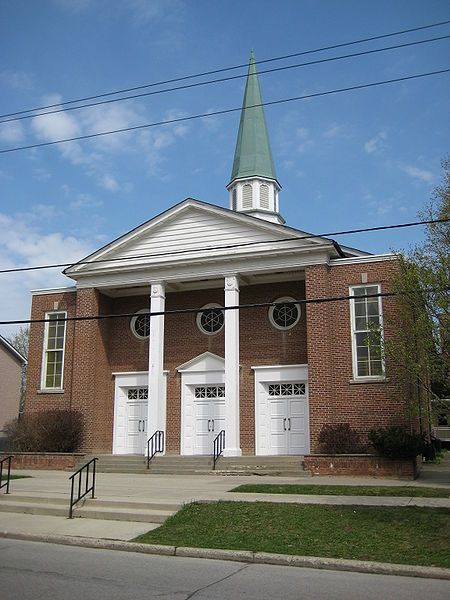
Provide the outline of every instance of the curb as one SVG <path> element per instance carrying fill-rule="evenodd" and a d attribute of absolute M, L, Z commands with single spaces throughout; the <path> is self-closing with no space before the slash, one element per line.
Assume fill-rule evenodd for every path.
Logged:
<path fill-rule="evenodd" d="M 435 567 L 431 567 L 353 560 L 279 554 L 238 550 L 179 547 L 103 539 L 69 536 L 20 534 L 5 532 L 0 532 L 0 538 L 49 543 L 97 549 L 105 549 L 156 555 L 211 559 L 241 562 L 256 564 L 263 564 L 354 572 L 450 580 L 450 569 Z"/>

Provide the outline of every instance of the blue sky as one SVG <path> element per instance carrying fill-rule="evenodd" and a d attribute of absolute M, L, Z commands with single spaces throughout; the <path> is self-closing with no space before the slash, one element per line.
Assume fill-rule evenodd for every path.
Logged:
<path fill-rule="evenodd" d="M 247 62 L 252 47 L 259 60 L 450 19 L 449 4 L 444 0 L 337 1 L 297 0 L 230 0 L 226 2 L 199 0 L 0 0 L 0 114 Z M 239 114 L 238 113 L 68 144 L 0 155 L 0 264 L 2 268 L 76 260 L 189 196 L 228 207 L 226 185 L 230 178 Z M 414 220 L 440 179 L 440 161 L 448 152 L 448 74 L 398 84 L 270 107 L 265 110 L 278 177 L 283 189 L 280 198 L 282 214 L 290 226 L 318 233 Z M 0 125 L 0 149 L 240 106 L 245 80 L 236 80 L 191 90 L 178 91 L 125 102 Z M 441 69 L 448 67 L 449 40 L 353 59 L 259 76 L 264 101 L 268 101 Z M 71 285 L 57 270 L 0 276 L 0 320 L 28 318 L 31 288 Z M 340 242 L 375 252 L 405 248 L 421 239 L 420 227 L 408 230 L 335 238 Z M 450 26 L 446 26 L 281 63 L 286 64 L 449 34 Z M 6 336 L 15 328 L 6 326 L 0 332 Z"/>

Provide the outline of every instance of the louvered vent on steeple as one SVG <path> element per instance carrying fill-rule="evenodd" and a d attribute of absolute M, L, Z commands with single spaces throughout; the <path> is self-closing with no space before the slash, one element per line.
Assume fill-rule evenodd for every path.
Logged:
<path fill-rule="evenodd" d="M 249 184 L 245 184 L 243 187 L 243 193 L 242 208 L 245 209 L 251 209 L 252 207 L 252 186 Z"/>
<path fill-rule="evenodd" d="M 269 203 L 269 189 L 268 185 L 264 184 L 260 185 L 260 204 L 261 208 L 269 209 L 270 208 Z"/>

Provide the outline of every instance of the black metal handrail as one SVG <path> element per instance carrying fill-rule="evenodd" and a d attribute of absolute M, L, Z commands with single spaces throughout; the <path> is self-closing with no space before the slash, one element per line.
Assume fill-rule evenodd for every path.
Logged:
<path fill-rule="evenodd" d="M 11 455 L 0 460 L 0 489 L 1 489 L 6 486 L 6 494 L 9 494 L 10 481 L 11 473 L 11 461 L 13 457 L 15 456 Z M 3 465 L 7 460 L 8 462 L 7 472 L 6 479 L 6 480 L 3 484 Z"/>
<path fill-rule="evenodd" d="M 68 478 L 71 480 L 71 494 L 69 514 L 69 518 L 73 518 L 73 509 L 76 504 L 89 493 L 92 492 L 91 498 L 95 498 L 96 462 L 99 458 L 93 458 L 79 469 L 72 475 Z M 75 487 L 75 479 L 78 475 L 78 490 L 76 499 L 74 499 Z M 92 483 L 90 487 L 89 486 L 90 465 L 93 464 L 92 475 Z M 85 481 L 84 490 L 82 493 L 82 483 L 83 471 L 85 474 Z"/>
<path fill-rule="evenodd" d="M 164 453 L 165 436 L 164 431 L 158 430 L 147 440 L 147 470 L 150 466 L 150 462 L 154 457 L 158 453 Z"/>
<path fill-rule="evenodd" d="M 225 430 L 221 430 L 214 440 L 213 445 L 213 471 L 216 467 L 216 463 L 218 459 L 222 454 L 225 447 Z"/>

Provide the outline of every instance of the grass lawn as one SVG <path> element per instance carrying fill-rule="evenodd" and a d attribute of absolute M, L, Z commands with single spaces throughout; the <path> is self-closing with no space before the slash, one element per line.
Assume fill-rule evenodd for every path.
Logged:
<path fill-rule="evenodd" d="M 10 477 L 11 480 L 16 479 L 26 478 L 30 478 L 33 476 L 27 475 L 17 475 L 11 474 Z"/>
<path fill-rule="evenodd" d="M 450 512 L 445 509 L 433 509 L 413 507 L 359 507 L 306 505 L 271 503 L 220 502 L 213 504 L 190 504 L 171 517 L 159 528 L 138 537 L 135 541 L 180 546 L 245 550 L 325 557 L 329 557 L 431 566 L 450 567 Z"/>
<path fill-rule="evenodd" d="M 303 485 L 289 484 L 280 485 L 274 484 L 245 484 L 231 490 L 232 492 L 253 493 L 290 494 L 317 495 L 337 495 L 360 496 L 376 496 L 409 497 L 446 498 L 450 497 L 450 488 L 415 487 L 403 486 L 357 486 L 335 485 L 327 485 L 307 484 Z"/>

